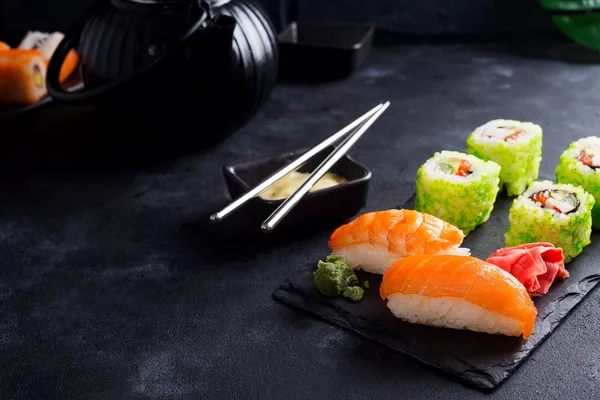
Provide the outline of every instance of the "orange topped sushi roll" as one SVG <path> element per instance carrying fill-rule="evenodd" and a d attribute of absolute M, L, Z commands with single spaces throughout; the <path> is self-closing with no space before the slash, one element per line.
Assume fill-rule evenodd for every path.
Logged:
<path fill-rule="evenodd" d="M 28 32 L 17 48 L 12 49 L 6 44 L 0 41 L 0 104 L 26 105 L 35 103 L 44 97 L 47 93 L 45 82 L 48 63 L 63 38 L 63 34 L 59 32 L 47 33 L 34 31 Z M 77 67 L 79 59 L 77 53 L 71 49 L 61 67 L 59 78 L 60 83 L 65 81 Z"/>
<path fill-rule="evenodd" d="M 75 50 L 71 49 L 67 55 L 61 67 L 59 78 L 59 82 L 64 82 L 73 72 L 76 68 L 79 62 L 79 58 Z"/>
<path fill-rule="evenodd" d="M 21 49 L 30 50 L 39 50 L 48 64 L 52 56 L 65 36 L 60 32 L 55 32 L 49 33 L 37 31 L 29 31 L 20 43 L 18 47 Z M 64 82 L 76 68 L 79 62 L 79 58 L 75 50 L 71 49 L 64 60 L 59 76 L 59 82 Z"/>
<path fill-rule="evenodd" d="M 389 210 L 366 213 L 351 222 L 340 227 L 330 236 L 329 245 L 333 252 L 345 257 L 355 270 L 359 268 L 369 272 L 383 274 L 392 263 L 404 257 L 419 254 L 451 254 L 470 255 L 469 249 L 460 247 L 465 236 L 460 229 L 438 218 L 428 214 L 406 209 L 393 209 Z"/>
<path fill-rule="evenodd" d="M 0 103 L 5 104 L 31 104 L 36 102 L 46 95 L 47 92 L 45 82 L 47 63 L 39 50 L 30 50 L 13 49 L 0 52 Z"/>
<path fill-rule="evenodd" d="M 395 316 L 408 322 L 434 326 L 513 336 L 522 336 L 526 339 L 530 336 L 534 328 L 537 311 L 524 286 L 512 275 L 500 268 L 473 257 L 461 256 L 442 256 L 419 255 L 405 258 L 393 264 L 385 273 L 380 288 L 381 297 L 388 300 L 387 306 Z"/>

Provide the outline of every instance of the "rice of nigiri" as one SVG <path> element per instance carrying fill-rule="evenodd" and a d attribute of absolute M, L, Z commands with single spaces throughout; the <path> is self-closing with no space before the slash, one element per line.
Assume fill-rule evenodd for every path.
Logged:
<path fill-rule="evenodd" d="M 380 288 L 381 299 L 387 299 L 387 306 L 396 317 L 411 323 L 440 327 L 511 336 L 522 336 L 526 339 L 530 336 L 534 328 L 537 311 L 524 286 L 508 272 L 477 258 L 462 256 L 444 256 L 418 255 L 405 258 L 393 264 L 385 273 Z"/>
<path fill-rule="evenodd" d="M 455 255 L 470 255 L 470 249 L 460 247 L 465 236 L 460 229 L 438 218 L 428 214 L 406 209 L 392 209 L 363 214 L 354 220 L 338 228 L 330 237 L 329 245 L 333 252 L 344 257 L 354 269 L 360 269 L 377 274 L 382 274 L 396 261 L 404 257 L 418 254 Z"/>

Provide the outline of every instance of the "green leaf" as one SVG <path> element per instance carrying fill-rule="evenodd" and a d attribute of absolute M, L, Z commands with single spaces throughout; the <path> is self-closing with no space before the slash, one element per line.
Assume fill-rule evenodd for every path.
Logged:
<path fill-rule="evenodd" d="M 600 13 L 596 13 L 592 14 L 552 16 L 553 23 L 568 37 L 580 44 L 597 51 L 600 51 Z"/>
<path fill-rule="evenodd" d="M 574 11 L 589 10 L 593 9 L 600 8 L 600 0 L 540 0 L 540 3 L 543 8 L 553 10 L 563 10 Z"/>

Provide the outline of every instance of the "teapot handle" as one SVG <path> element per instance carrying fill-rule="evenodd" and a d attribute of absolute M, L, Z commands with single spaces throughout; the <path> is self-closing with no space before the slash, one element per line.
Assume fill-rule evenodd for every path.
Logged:
<path fill-rule="evenodd" d="M 76 105 L 87 105 L 95 103 L 97 98 L 105 96 L 120 86 L 129 84 L 136 78 L 149 72 L 166 57 L 171 54 L 185 44 L 201 27 L 206 21 L 208 17 L 208 12 L 205 8 L 201 8 L 201 14 L 185 35 L 180 38 L 179 41 L 166 49 L 147 63 L 135 70 L 110 82 L 96 88 L 89 89 L 84 87 L 78 90 L 68 91 L 63 88 L 59 81 L 60 70 L 64 61 L 70 50 L 77 45 L 75 38 L 80 37 L 82 28 L 76 34 L 66 35 L 57 48 L 51 58 L 48 66 L 46 78 L 46 84 L 49 96 L 60 102 Z"/>

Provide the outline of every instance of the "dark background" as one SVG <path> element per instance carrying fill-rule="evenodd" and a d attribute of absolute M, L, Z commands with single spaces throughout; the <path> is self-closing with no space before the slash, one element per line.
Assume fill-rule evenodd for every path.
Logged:
<path fill-rule="evenodd" d="M 449 34 L 469 35 L 478 34 L 493 34 L 518 31 L 552 31 L 553 27 L 546 12 L 540 6 L 538 0 L 371 0 L 299 0 L 300 18 L 373 22 L 379 30 L 396 33 L 426 35 Z M 17 40 L 29 29 L 66 31 L 88 14 L 99 0 L 54 0 L 50 1 L 34 0 L 0 0 L 0 33 L 5 40 Z M 275 23 L 280 26 L 279 0 L 259 0 L 267 8 Z"/>
<path fill-rule="evenodd" d="M 412 193 L 415 173 L 426 157 L 441 149 L 463 150 L 465 137 L 475 126 L 497 117 L 539 122 L 544 128 L 543 176 L 550 177 L 561 151 L 574 139 L 597 133 L 600 126 L 600 64 L 566 63 L 561 48 L 585 50 L 575 44 L 527 40 L 529 32 L 555 35 L 549 15 L 533 0 L 301 0 L 300 18 L 374 22 L 380 31 L 406 36 L 480 38 L 493 36 L 517 38 L 505 43 L 456 43 L 422 46 L 415 43 L 375 47 L 362 67 L 348 79 L 319 85 L 279 84 L 262 110 L 248 125 L 213 148 L 161 162 L 149 158 L 143 141 L 129 140 L 118 118 L 110 132 L 97 131 L 91 111 L 58 106 L 40 110 L 30 118 L 43 134 L 30 134 L 20 125 L 12 129 L 2 124 L 3 141 L 0 157 L 0 267 L 0 400 L 186 399 L 425 399 L 429 400 L 600 399 L 600 313 L 600 291 L 594 290 L 507 382 L 490 395 L 471 390 L 409 358 L 273 301 L 272 291 L 293 272 L 328 254 L 327 241 L 331 229 L 294 240 L 258 236 L 256 241 L 216 236 L 208 226 L 208 215 L 231 201 L 220 169 L 233 160 L 314 145 L 378 103 L 389 99 L 392 105 L 350 153 L 373 172 L 365 212 L 390 208 L 403 203 Z M 17 41 L 29 30 L 64 31 L 85 19 L 98 0 L 0 0 L 0 40 Z M 261 0 L 280 28 L 278 0 Z"/>

